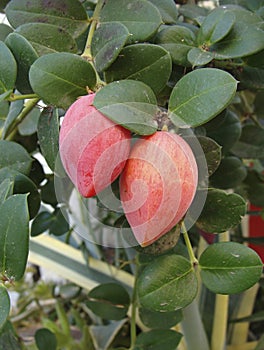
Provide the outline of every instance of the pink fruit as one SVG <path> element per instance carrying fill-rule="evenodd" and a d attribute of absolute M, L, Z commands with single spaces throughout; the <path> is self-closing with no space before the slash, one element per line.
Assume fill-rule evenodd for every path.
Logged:
<path fill-rule="evenodd" d="M 124 169 L 120 178 L 120 194 L 121 200 L 126 217 L 138 242 L 142 246 L 146 246 L 152 243 L 172 228 L 183 218 L 191 204 L 195 194 L 198 180 L 198 171 L 196 162 L 194 156 L 190 147 L 183 138 L 178 135 L 163 131 L 159 131 L 154 134 L 138 140 L 133 147 Z"/>
<path fill-rule="evenodd" d="M 86 96 L 82 96 L 70 106 L 66 113 L 61 127 L 59 136 L 60 154 L 63 166 L 71 180 L 83 197 L 92 197 L 101 191 L 113 182 L 119 175 L 123 169 L 130 151 L 130 147 L 131 133 L 126 129 L 117 125 L 103 115 L 92 105 L 95 94 L 91 94 Z"/>

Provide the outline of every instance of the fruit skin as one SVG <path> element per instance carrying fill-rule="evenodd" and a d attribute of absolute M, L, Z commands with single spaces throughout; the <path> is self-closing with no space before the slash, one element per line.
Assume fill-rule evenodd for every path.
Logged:
<path fill-rule="evenodd" d="M 94 100 L 95 94 L 92 94 L 81 97 L 72 104 L 66 113 L 61 126 L 59 138 L 60 154 L 63 166 L 71 180 L 83 197 L 92 197 L 100 192 L 114 181 L 119 175 L 123 169 L 130 152 L 131 133 L 126 129 L 114 123 L 102 114 L 92 105 Z"/>
<path fill-rule="evenodd" d="M 183 218 L 192 202 L 196 191 L 198 179 L 198 170 L 195 158 L 190 147 L 184 139 L 178 135 L 165 131 L 158 131 L 152 135 L 141 138 L 134 145 L 120 178 L 120 196 L 125 215 L 138 242 L 143 247 L 149 245 L 166 233 L 173 227 Z"/>

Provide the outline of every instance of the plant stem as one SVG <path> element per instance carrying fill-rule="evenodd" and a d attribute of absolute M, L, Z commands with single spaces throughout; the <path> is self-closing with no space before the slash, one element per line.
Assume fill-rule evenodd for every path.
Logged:
<path fill-rule="evenodd" d="M 198 261 L 195 256 L 193 250 L 188 234 L 184 222 L 182 222 L 181 227 L 184 239 L 188 252 L 190 260 L 190 261 L 192 264 L 193 265 L 197 265 L 198 263 Z"/>
<path fill-rule="evenodd" d="M 8 97 L 8 101 L 13 102 L 19 100 L 30 99 L 34 99 L 38 98 L 38 95 L 36 94 L 27 94 L 21 95 L 11 94 L 9 98 Z"/>
<path fill-rule="evenodd" d="M 136 260 L 136 267 L 134 284 L 132 296 L 131 305 L 131 310 L 130 329 L 130 339 L 131 341 L 129 350 L 133 350 L 135 346 L 136 338 L 136 321 L 137 303 L 137 287 L 136 289 L 138 270 L 138 265 Z"/>

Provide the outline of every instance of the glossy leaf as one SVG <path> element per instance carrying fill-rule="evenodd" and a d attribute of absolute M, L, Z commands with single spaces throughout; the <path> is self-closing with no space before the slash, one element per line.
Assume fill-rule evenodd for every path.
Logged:
<path fill-rule="evenodd" d="M 104 23 L 100 25 L 95 32 L 92 39 L 91 48 L 91 52 L 95 62 L 96 69 L 99 71 L 103 71 L 107 69 L 115 60 L 124 46 L 129 36 L 129 32 L 125 25 L 121 23 L 117 22 L 111 22 L 109 23 Z"/>
<path fill-rule="evenodd" d="M 11 33 L 13 32 L 13 30 L 10 26 L 3 23 L 0 23 L 0 39 L 1 41 L 5 41 L 6 37 Z"/>
<path fill-rule="evenodd" d="M 120 320 L 126 316 L 130 302 L 130 298 L 128 292 L 119 284 L 109 283 L 107 284 L 102 284 L 96 287 L 89 292 L 88 297 L 86 304 L 94 313 L 102 318 L 110 320 Z"/>
<path fill-rule="evenodd" d="M 139 308 L 139 316 L 144 325 L 148 327 L 149 328 L 153 328 L 168 329 L 174 326 L 179 323 L 182 319 L 183 318 L 182 311 L 180 310 L 169 312 L 165 312 L 167 313 L 152 311 L 147 309 L 141 308 Z"/>
<path fill-rule="evenodd" d="M 108 1 L 103 8 L 100 15 L 100 22 L 104 23 L 107 22 L 120 22 L 126 26 L 131 36 L 129 41 L 134 42 L 138 41 L 140 42 L 144 41 L 148 39 L 155 34 L 162 22 L 160 13 L 156 7 L 148 1 L 140 0 L 127 1 L 125 2 L 122 0 L 116 0 L 114 1 Z"/>
<path fill-rule="evenodd" d="M 188 53 L 195 45 L 195 36 L 193 32 L 188 28 L 183 26 L 177 25 L 172 25 L 174 26 L 166 27 L 157 33 L 155 39 L 155 43 L 161 46 L 169 52 L 171 56 L 173 63 L 180 65 L 186 66 L 190 66 L 190 62 L 189 62 L 187 57 Z"/>
<path fill-rule="evenodd" d="M 230 294 L 239 293 L 253 286 L 260 279 L 262 272 L 262 263 L 260 258 L 255 251 L 241 244 L 233 242 L 221 242 L 209 246 L 202 254 L 199 260 L 199 265 L 201 272 L 201 278 L 206 287 L 215 293 L 222 294 Z"/>
<path fill-rule="evenodd" d="M 242 129 L 242 133 L 240 138 L 237 143 L 235 143 L 231 150 L 236 156 L 243 158 L 251 159 L 252 158 L 263 158 L 264 156 L 264 130 L 261 128 L 257 126 L 253 125 L 245 125 Z"/>
<path fill-rule="evenodd" d="M 172 330 L 156 329 L 155 330 L 151 330 L 143 333 L 143 332 L 138 335 L 135 345 L 134 350 L 150 349 L 155 350 L 161 350 L 159 349 L 168 350 L 177 350 L 177 349 L 182 337 L 182 334 Z"/>
<path fill-rule="evenodd" d="M 230 103 L 236 92 L 237 81 L 228 73 L 219 69 L 211 68 L 203 68 L 191 72 L 187 74 L 177 82 L 170 97 L 169 104 L 170 118 L 175 125 L 186 125 L 194 127 L 205 123 L 221 112 Z"/>
<path fill-rule="evenodd" d="M 1 66 L 0 75 L 0 94 L 2 94 L 8 90 L 13 89 L 14 89 L 17 73 L 17 66 L 16 61 L 12 53 L 9 48 L 8 48 L 4 42 L 0 41 L 0 68 Z"/>
<path fill-rule="evenodd" d="M 29 234 L 29 230 L 28 226 L 29 218 L 27 204 L 27 194 L 18 194 L 10 197 L 0 206 L 0 213 L 1 217 L 0 226 L 0 240 L 2 243 L 0 246 L 0 270 L 2 275 L 10 279 L 18 280 L 22 278 L 26 267 L 28 252 Z"/>
<path fill-rule="evenodd" d="M 106 81 L 109 82 L 125 79 L 138 80 L 150 86 L 155 93 L 159 93 L 164 88 L 170 77 L 172 69 L 172 64 L 170 54 L 160 46 L 151 44 L 133 44 L 135 45 L 130 45 L 124 48 L 117 59 L 105 73 Z"/>
<path fill-rule="evenodd" d="M 41 152 L 50 168 L 54 171 L 57 157 L 59 150 L 59 121 L 58 110 L 51 107 L 47 107 L 43 109 L 38 122 L 37 133 Z"/>
<path fill-rule="evenodd" d="M 7 320 L 8 316 L 9 316 L 10 308 L 11 308 L 9 295 L 4 285 L 0 284 L 0 310 L 1 308 L 0 317 L 0 330 L 1 330 Z"/>
<path fill-rule="evenodd" d="M 57 340 L 55 334 L 48 329 L 46 328 L 41 328 L 37 330 L 35 334 L 35 339 L 37 347 L 40 350 L 48 350 L 46 349 L 52 350 L 56 350 L 57 348 Z"/>
<path fill-rule="evenodd" d="M 1 182 L 0 183 L 0 205 L 12 194 L 13 188 L 13 183 L 8 177 Z"/>
<path fill-rule="evenodd" d="M 18 171 L 24 174 L 28 174 L 30 170 L 32 159 L 27 152 L 22 146 L 17 143 L 10 141 L 8 141 L 0 140 L 0 155 L 1 153 L 0 162 L 0 169 L 2 170 L 6 168 L 10 168 L 10 169 Z"/>
<path fill-rule="evenodd" d="M 77 45 L 75 41 L 69 33 L 63 28 L 58 26 L 45 23 L 27 23 L 18 27 L 15 32 L 21 35 L 27 39 L 31 44 L 36 51 L 39 56 L 49 53 L 58 52 L 64 52 L 77 53 Z"/>
<path fill-rule="evenodd" d="M 242 197 L 234 193 L 228 193 L 222 190 L 214 189 L 209 189 L 207 195 L 206 201 L 203 209 L 201 214 L 196 223 L 197 226 L 204 231 L 210 233 L 220 233 L 238 225 L 240 223 L 241 219 L 246 213 L 246 203 Z"/>
<path fill-rule="evenodd" d="M 34 237 L 38 235 L 43 233 L 48 230 L 52 222 L 53 217 L 52 213 L 45 211 L 41 212 L 40 212 L 34 219 L 31 226 L 31 236 Z"/>
<path fill-rule="evenodd" d="M 46 3 L 41 0 L 34 0 L 34 2 L 29 2 L 26 0 L 13 0 L 6 6 L 6 13 L 9 23 L 15 28 L 25 23 L 45 23 L 57 25 L 68 31 L 73 37 L 77 37 L 87 29 L 88 25 L 88 20 L 86 12 L 84 8 L 78 0 L 55 0 Z"/>
<path fill-rule="evenodd" d="M 64 215 L 60 209 L 58 208 L 59 209 L 55 209 L 54 213 L 52 214 L 52 218 L 51 223 L 49 229 L 49 233 L 58 236 L 62 235 L 68 232 L 69 230 L 69 223 L 66 219 Z"/>
<path fill-rule="evenodd" d="M 205 65 L 212 61 L 214 57 L 213 54 L 207 51 L 205 51 L 200 48 L 193 48 L 188 52 L 187 57 L 188 61 L 192 64 L 192 67 L 201 66 Z"/>
<path fill-rule="evenodd" d="M 157 109 L 157 102 L 153 91 L 145 84 L 138 81 L 126 80 L 110 83 L 97 92 L 94 101 L 94 106 L 104 114 L 118 124 L 120 124 L 134 132 L 145 135 L 154 133 L 157 129 L 157 125 L 154 119 Z"/>
<path fill-rule="evenodd" d="M 162 21 L 167 24 L 171 24 L 176 23 L 178 16 L 178 10 L 174 1 L 172 0 L 165 0 L 161 1 L 157 0 L 149 0 L 149 2 L 150 2 L 157 7 L 159 11 L 162 18 Z"/>
<path fill-rule="evenodd" d="M 219 165 L 221 161 L 221 147 L 213 140 L 207 137 L 203 136 L 199 136 L 198 139 L 201 145 L 206 161 L 208 169 L 208 175 L 210 176 L 215 172 Z"/>
<path fill-rule="evenodd" d="M 79 96 L 87 94 L 87 87 L 93 89 L 96 83 L 96 77 L 95 72 L 91 64 L 79 56 L 71 53 L 51 53 L 51 54 L 43 56 L 37 59 L 31 67 L 29 74 L 30 82 L 35 93 L 37 93 L 46 103 L 55 105 L 56 106 L 64 108 L 68 108 Z"/>
<path fill-rule="evenodd" d="M 139 276 L 137 286 L 139 301 L 140 305 L 150 310 L 162 312 L 175 311 L 185 307 L 190 304 L 195 297 L 197 292 L 197 281 L 195 273 L 191 264 L 188 260 L 181 256 L 177 255 L 165 255 L 157 258 L 145 267 Z"/>
<path fill-rule="evenodd" d="M 21 93 L 25 94 L 33 92 L 29 82 L 29 70 L 34 61 L 38 58 L 38 54 L 28 40 L 22 36 L 16 33 L 12 33 L 8 35 L 5 41 L 6 45 L 10 48 L 16 60 L 18 68 L 17 76 L 16 87 Z"/>

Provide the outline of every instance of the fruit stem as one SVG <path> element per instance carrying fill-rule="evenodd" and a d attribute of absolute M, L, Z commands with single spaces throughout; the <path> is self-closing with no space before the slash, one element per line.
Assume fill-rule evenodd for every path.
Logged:
<path fill-rule="evenodd" d="M 184 223 L 184 221 L 182 221 L 181 226 L 181 231 L 183 235 L 184 239 L 188 252 L 190 260 L 193 266 L 198 264 L 198 261 L 194 254 L 192 246 L 187 232 L 186 227 Z"/>

